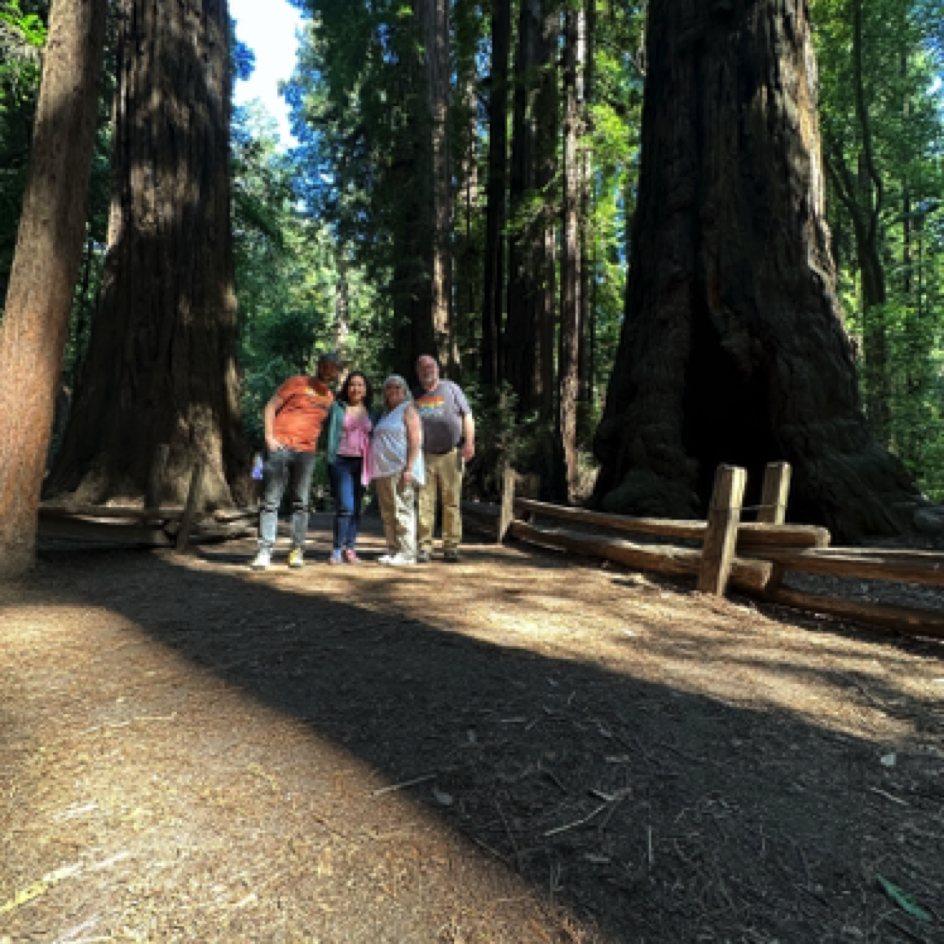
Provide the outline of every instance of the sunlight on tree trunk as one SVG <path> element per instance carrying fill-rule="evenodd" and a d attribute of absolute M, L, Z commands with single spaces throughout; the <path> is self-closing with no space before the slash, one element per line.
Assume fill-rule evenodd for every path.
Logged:
<path fill-rule="evenodd" d="M 26 189 L 14 261 L 0 333 L 0 414 L 3 418 L 3 435 L 0 439 L 0 578 L 23 574 L 33 563 L 37 512 L 74 289 L 81 258 L 86 219 L 88 181 L 93 147 L 105 28 L 106 0 L 58 0 L 53 4 Z"/>
<path fill-rule="evenodd" d="M 579 389 L 579 351 L 582 332 L 581 314 L 584 309 L 580 295 L 581 285 L 579 231 L 580 187 L 582 158 L 578 146 L 581 133 L 580 88 L 582 61 L 581 49 L 583 10 L 568 10 L 565 14 L 563 61 L 564 81 L 564 115 L 563 176 L 560 321 L 560 343 L 558 365 L 558 434 L 560 454 L 563 460 L 566 486 L 561 497 L 573 501 L 576 496 L 578 465 L 577 442 L 577 404 Z"/>

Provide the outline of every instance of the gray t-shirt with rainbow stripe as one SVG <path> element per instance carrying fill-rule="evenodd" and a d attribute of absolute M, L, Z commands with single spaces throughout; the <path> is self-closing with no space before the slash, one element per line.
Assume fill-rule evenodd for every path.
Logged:
<path fill-rule="evenodd" d="M 420 388 L 414 391 L 415 405 L 423 424 L 423 448 L 425 453 L 441 455 L 450 451 L 459 444 L 462 434 L 462 416 L 472 413 L 467 400 L 461 389 L 450 381 L 441 378 L 436 387 L 430 391 Z"/>

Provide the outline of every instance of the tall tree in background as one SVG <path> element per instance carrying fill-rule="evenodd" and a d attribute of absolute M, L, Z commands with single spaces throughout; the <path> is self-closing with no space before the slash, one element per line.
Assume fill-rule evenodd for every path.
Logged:
<path fill-rule="evenodd" d="M 815 63 L 805 0 L 713 0 L 709 2 L 650 1 L 640 194 L 633 229 L 625 323 L 595 448 L 602 463 L 594 502 L 612 511 L 690 517 L 702 511 L 718 462 L 746 465 L 756 479 L 767 461 L 788 460 L 795 467 L 792 513 L 802 520 L 822 520 L 842 539 L 899 529 L 904 522 L 895 507 L 917 497 L 900 463 L 877 445 L 861 412 L 850 347 L 841 323 L 823 215 L 823 177 L 815 96 Z"/>
<path fill-rule="evenodd" d="M 484 288 L 482 320 L 482 351 L 481 378 L 484 384 L 495 387 L 501 379 L 502 363 L 502 337 L 505 282 L 505 232 L 507 217 L 507 195 L 509 66 L 512 28 L 511 0 L 491 0 L 491 64 L 488 85 L 488 164 Z"/>
<path fill-rule="evenodd" d="M 422 41 L 427 114 L 426 121 L 430 172 L 429 179 L 430 220 L 429 275 L 431 286 L 431 315 L 438 351 L 447 373 L 455 374 L 458 368 L 458 357 L 452 313 L 452 257 L 451 246 L 452 210 L 450 144 L 448 136 L 452 95 L 451 84 L 449 6 L 448 0 L 417 0 L 417 16 Z"/>
<path fill-rule="evenodd" d="M 4 418 L 4 434 L 0 439 L 0 578 L 23 573 L 33 562 L 36 530 L 36 518 L 74 287 L 81 257 L 86 218 L 88 182 L 94 137 L 105 28 L 106 0 L 57 0 L 52 9 L 25 196 L 0 337 L 0 413 Z"/>
<path fill-rule="evenodd" d="M 455 254 L 455 308 L 452 328 L 456 346 L 467 352 L 478 348 L 468 340 L 475 335 L 481 319 L 482 280 L 481 276 L 482 250 L 479 238 L 480 218 L 478 88 L 478 42 L 481 29 L 481 10 L 476 0 L 457 0 L 454 7 L 456 75 L 457 87 L 451 117 L 451 140 L 454 151 L 453 165 L 456 169 Z"/>
<path fill-rule="evenodd" d="M 159 443 L 171 446 L 165 481 L 165 499 L 183 500 L 193 463 L 206 464 L 205 496 L 213 503 L 230 504 L 246 466 L 241 437 L 236 366 L 236 320 L 231 239 L 229 146 L 230 106 L 229 28 L 226 0 L 190 0 L 158 5 L 142 0 L 123 0 L 113 154 L 114 187 L 102 297 L 66 435 L 49 482 L 49 490 L 93 502 L 144 495 L 150 465 Z"/>
<path fill-rule="evenodd" d="M 514 77 L 514 109 L 510 183 L 507 311 L 503 375 L 515 392 L 519 417 L 538 415 L 545 425 L 553 426 L 554 329 L 556 272 L 556 163 L 558 131 L 557 61 L 560 36 L 560 16 L 550 0 L 523 0 L 520 6 Z"/>
<path fill-rule="evenodd" d="M 411 6 L 383 0 L 373 3 L 344 0 L 291 0 L 311 20 L 287 94 L 302 141 L 298 160 L 307 181 L 301 187 L 310 213 L 337 227 L 338 238 L 351 247 L 389 306 L 390 318 L 378 318 L 373 329 L 386 335 L 388 364 L 407 376 L 419 353 L 440 354 L 448 365 L 451 355 L 439 347 L 451 344 L 451 221 L 449 141 L 446 133 L 451 102 L 448 20 L 442 0 L 426 0 Z"/>
<path fill-rule="evenodd" d="M 827 135 L 824 153 L 834 190 L 845 207 L 854 232 L 858 266 L 864 335 L 865 404 L 868 417 L 877 438 L 887 447 L 890 440 L 890 374 L 887 329 L 883 307 L 887 300 L 887 282 L 882 254 L 880 222 L 884 206 L 885 182 L 878 166 L 865 73 L 862 0 L 851 0 L 850 18 L 852 24 L 851 47 L 851 90 L 855 120 L 851 135 L 859 145 L 855 167 L 850 169 L 846 159 L 847 138 Z"/>
<path fill-rule="evenodd" d="M 861 378 L 867 415 L 878 436 L 894 450 L 928 490 L 939 492 L 942 479 L 940 398 L 935 388 L 942 325 L 924 288 L 939 297 L 940 281 L 920 258 L 923 249 L 939 245 L 942 181 L 940 146 L 944 130 L 940 76 L 944 51 L 937 39 L 944 8 L 940 0 L 885 0 L 864 4 L 857 0 L 815 0 L 811 5 L 820 70 L 821 108 L 830 210 L 841 267 L 840 286 L 848 325 L 860 343 Z"/>
<path fill-rule="evenodd" d="M 556 317 L 557 309 L 556 270 L 557 220 L 555 190 L 558 172 L 557 141 L 559 130 L 559 69 L 560 15 L 553 0 L 544 0 L 540 49 L 540 80 L 535 107 L 535 196 L 539 203 L 539 243 L 535 268 L 539 293 L 534 311 L 534 333 L 536 348 L 534 376 L 535 402 L 540 416 L 548 426 L 553 423 L 554 399 Z"/>
<path fill-rule="evenodd" d="M 563 62 L 564 129 L 563 133 L 562 220 L 560 276 L 560 350 L 558 362 L 558 436 L 566 486 L 561 496 L 573 500 L 576 496 L 578 465 L 577 434 L 577 405 L 580 382 L 580 346 L 585 327 L 581 317 L 586 310 L 580 294 L 585 282 L 581 275 L 580 215 L 581 207 L 581 182 L 584 175 L 582 154 L 579 145 L 582 129 L 582 85 L 585 56 L 584 12 L 581 6 L 567 9 L 565 16 Z"/>
<path fill-rule="evenodd" d="M 502 374 L 515 393 L 519 417 L 531 413 L 534 395 L 534 369 L 537 347 L 534 326 L 534 315 L 538 292 L 536 265 L 539 258 L 537 238 L 543 239 L 543 233 L 536 224 L 540 205 L 535 193 L 535 146 L 536 124 L 535 106 L 540 80 L 541 0 L 524 0 L 520 3 L 515 57 L 511 157 L 510 162 L 507 313 Z"/>

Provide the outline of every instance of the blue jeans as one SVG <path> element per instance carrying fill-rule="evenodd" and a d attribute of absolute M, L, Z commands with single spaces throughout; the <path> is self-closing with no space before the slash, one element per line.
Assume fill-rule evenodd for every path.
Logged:
<path fill-rule="evenodd" d="M 332 490 L 336 505 L 334 524 L 334 550 L 354 549 L 359 530 L 359 526 L 363 497 L 365 489 L 362 483 L 363 458 L 338 455 L 334 463 L 329 466 L 329 471 Z"/>
<path fill-rule="evenodd" d="M 261 550 L 271 550 L 276 540 L 279 508 L 284 491 L 289 487 L 292 508 L 291 527 L 291 541 L 293 547 L 304 547 L 308 528 L 310 491 L 315 462 L 315 452 L 300 452 L 286 447 L 270 454 L 264 468 L 264 490 L 260 513 L 259 546 Z"/>

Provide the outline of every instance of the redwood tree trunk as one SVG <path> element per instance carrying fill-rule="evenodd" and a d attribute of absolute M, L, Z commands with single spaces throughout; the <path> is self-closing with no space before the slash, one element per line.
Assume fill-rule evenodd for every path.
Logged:
<path fill-rule="evenodd" d="M 537 196 L 534 192 L 535 148 L 535 102 L 540 79 L 541 0 L 522 0 L 519 11 L 517 49 L 514 70 L 514 104 L 509 197 L 510 227 L 508 258 L 509 264 L 503 378 L 509 382 L 516 395 L 516 405 L 519 416 L 526 416 L 532 411 L 536 392 L 533 382 L 537 344 L 534 330 L 535 308 L 539 292 L 537 267 L 543 246 L 543 231 L 540 226 L 540 217 L 532 210 Z"/>
<path fill-rule="evenodd" d="M 424 353 L 440 358 L 434 314 L 433 262 L 435 237 L 432 116 L 427 67 L 424 57 L 424 28 L 427 6 L 422 2 L 414 7 L 414 16 L 400 25 L 390 40 L 397 59 L 396 86 L 392 91 L 391 101 L 407 119 L 397 123 L 389 171 L 393 257 L 391 293 L 395 322 L 392 362 L 399 374 L 412 380 L 416 359 Z"/>
<path fill-rule="evenodd" d="M 0 577 L 18 576 L 32 565 L 35 545 L 36 518 L 75 283 L 81 261 L 105 28 L 106 0 L 57 0 L 52 7 L 28 176 L 3 321 L 0 325 L 0 414 L 3 418 L 3 434 L 0 438 Z"/>
<path fill-rule="evenodd" d="M 456 374 L 458 366 L 458 351 L 452 326 L 452 270 L 450 240 L 452 218 L 450 153 L 448 134 L 451 100 L 450 43 L 449 16 L 447 0 L 419 0 L 416 7 L 423 44 L 423 56 L 429 113 L 429 127 L 428 142 L 431 177 L 429 185 L 431 225 L 429 255 L 432 319 L 439 355 L 450 377 Z"/>
<path fill-rule="evenodd" d="M 895 504 L 916 497 L 900 463 L 876 444 L 862 414 L 849 342 L 840 320 L 823 211 L 823 181 L 815 97 L 815 66 L 805 0 L 655 0 L 650 3 L 640 191 L 634 227 L 625 323 L 595 448 L 602 463 L 594 503 L 608 510 L 683 518 L 702 513 L 718 463 L 745 465 L 756 484 L 767 461 L 788 460 L 795 467 L 790 517 L 826 523 L 841 541 L 901 527 Z"/>
<path fill-rule="evenodd" d="M 343 358 L 347 352 L 347 345 L 350 332 L 349 305 L 350 300 L 348 274 L 348 251 L 344 243 L 339 243 L 335 257 L 337 276 L 335 287 L 335 349 Z"/>
<path fill-rule="evenodd" d="M 453 163 L 456 168 L 457 208 L 454 261 L 455 265 L 455 302 L 452 321 L 452 344 L 457 351 L 462 344 L 464 355 L 470 347 L 467 339 L 476 336 L 481 319 L 482 305 L 481 250 L 476 225 L 479 216 L 478 119 L 478 79 L 477 42 L 479 37 L 477 7 L 474 0 L 457 0 L 454 9 L 457 84 L 456 105 L 451 112 L 452 142 L 455 149 Z"/>
<path fill-rule="evenodd" d="M 501 338 L 503 303 L 506 208 L 507 162 L 508 66 L 511 36 L 511 0 L 492 0 L 492 43 L 488 114 L 489 128 L 486 239 L 482 331 L 482 354 L 481 379 L 486 386 L 496 387 L 501 378 Z"/>
<path fill-rule="evenodd" d="M 536 265 L 539 289 L 534 312 L 534 335 L 536 342 L 534 373 L 534 403 L 538 407 L 541 420 L 550 427 L 554 419 L 554 372 L 557 289 L 556 284 L 556 258 L 557 228 L 556 195 L 552 192 L 557 174 L 558 103 L 558 52 L 560 37 L 560 14 L 552 1 L 542 3 L 541 78 L 536 104 L 535 161 L 535 188 L 541 196 L 541 217 L 539 224 L 543 232 Z M 553 443 L 550 434 L 547 438 L 548 466 L 552 464 Z"/>
<path fill-rule="evenodd" d="M 230 504 L 247 468 L 240 433 L 236 362 L 236 306 L 233 284 L 229 191 L 230 74 L 226 0 L 184 0 L 171 4 L 123 0 L 113 157 L 114 185 L 102 298 L 65 440 L 50 480 L 50 490 L 94 502 L 142 497 L 157 445 L 171 445 L 163 498 L 177 502 L 184 500 L 194 462 L 206 464 L 204 494 L 212 504 Z"/>
<path fill-rule="evenodd" d="M 567 500 L 573 500 L 576 492 L 578 467 L 577 432 L 577 403 L 579 391 L 579 352 L 582 329 L 581 319 L 582 307 L 580 293 L 581 286 L 579 233 L 580 171 L 581 156 L 578 150 L 580 131 L 580 108 L 578 84 L 581 64 L 580 44 L 582 11 L 568 9 L 565 14 L 563 62 L 564 86 L 563 184 L 560 307 L 560 344 L 558 366 L 558 433 L 560 454 L 563 458 Z"/>

